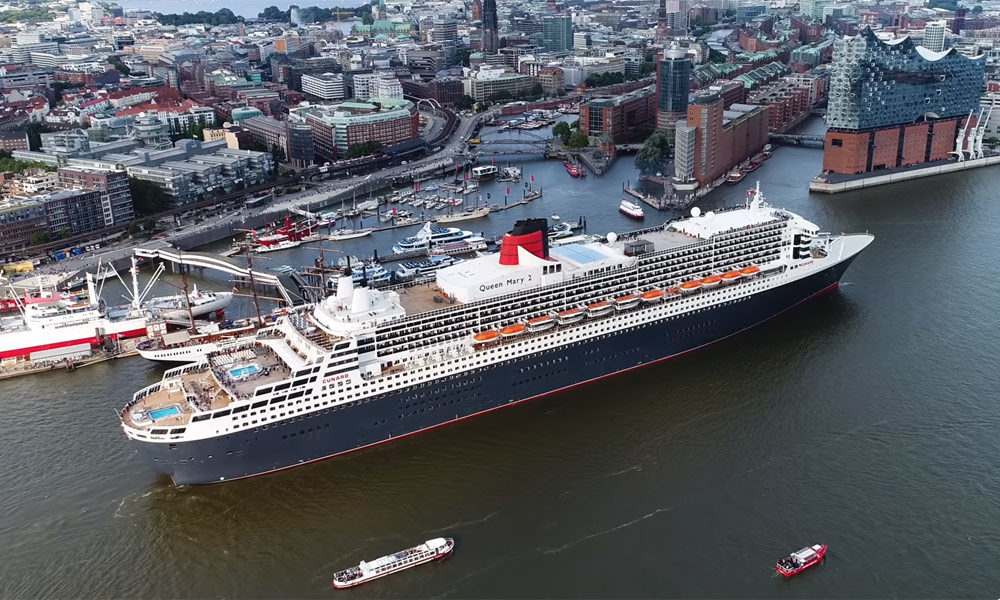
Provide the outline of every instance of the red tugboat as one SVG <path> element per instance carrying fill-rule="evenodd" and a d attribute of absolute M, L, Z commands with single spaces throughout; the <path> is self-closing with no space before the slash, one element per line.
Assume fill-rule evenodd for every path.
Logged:
<path fill-rule="evenodd" d="M 807 547 L 793 553 L 788 556 L 777 561 L 776 566 L 776 572 L 787 578 L 794 576 L 811 567 L 819 563 L 824 559 L 828 546 L 824 544 Z"/>

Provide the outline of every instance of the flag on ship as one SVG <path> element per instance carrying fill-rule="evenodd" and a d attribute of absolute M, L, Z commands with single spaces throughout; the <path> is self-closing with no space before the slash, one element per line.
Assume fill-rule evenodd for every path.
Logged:
<path fill-rule="evenodd" d="M 495 164 L 495 157 L 492 157 L 491 160 L 491 164 Z"/>
<path fill-rule="evenodd" d="M 414 185 L 414 191 L 419 192 L 419 182 L 415 182 Z"/>
<path fill-rule="evenodd" d="M 508 186 L 506 189 L 506 193 L 508 196 L 511 192 L 510 188 Z"/>
<path fill-rule="evenodd" d="M 534 175 L 530 175 L 530 181 L 533 182 L 534 180 Z"/>

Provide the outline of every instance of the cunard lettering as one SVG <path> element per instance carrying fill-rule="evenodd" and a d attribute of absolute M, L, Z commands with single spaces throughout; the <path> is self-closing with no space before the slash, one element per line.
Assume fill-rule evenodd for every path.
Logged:
<path fill-rule="evenodd" d="M 324 378 L 322 382 L 324 384 L 328 383 L 347 378 L 349 375 L 349 373 L 343 373 L 332 377 Z"/>

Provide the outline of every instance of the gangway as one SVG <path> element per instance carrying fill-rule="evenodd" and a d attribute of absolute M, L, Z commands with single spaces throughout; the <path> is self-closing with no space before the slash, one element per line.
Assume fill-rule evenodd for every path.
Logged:
<path fill-rule="evenodd" d="M 254 271 L 248 267 L 239 267 L 214 256 L 193 252 L 185 252 L 171 248 L 135 248 L 134 252 L 137 257 L 165 260 L 176 264 L 218 270 L 235 276 L 244 278 L 258 284 L 273 286 L 277 289 L 286 303 L 290 306 L 294 305 L 294 302 L 277 276 L 273 274 Z"/>

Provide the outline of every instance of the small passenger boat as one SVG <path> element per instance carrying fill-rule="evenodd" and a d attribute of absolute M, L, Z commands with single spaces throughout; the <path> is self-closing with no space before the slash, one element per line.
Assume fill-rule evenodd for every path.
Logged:
<path fill-rule="evenodd" d="M 602 301 L 587 306 L 587 315 L 591 317 L 596 317 L 608 314 L 613 308 L 612 304 L 606 301 Z"/>
<path fill-rule="evenodd" d="M 742 276 L 742 273 L 738 271 L 732 271 L 724 273 L 720 276 L 723 284 L 729 284 L 737 282 Z"/>
<path fill-rule="evenodd" d="M 788 556 L 777 561 L 776 566 L 776 572 L 787 578 L 791 577 L 819 563 L 824 559 L 828 546 L 824 545 L 813 545 L 792 553 Z"/>
<path fill-rule="evenodd" d="M 744 276 L 749 277 L 757 274 L 760 272 L 760 268 L 754 265 L 752 265 L 741 269 L 740 273 Z"/>
<path fill-rule="evenodd" d="M 702 286 L 702 282 L 697 280 L 693 280 L 695 281 L 690 281 L 680 284 L 679 289 L 681 293 L 692 293 L 698 290 Z"/>
<path fill-rule="evenodd" d="M 620 297 L 614 299 L 614 305 L 617 310 L 624 310 L 632 308 L 636 306 L 640 303 L 640 297 L 634 294 L 631 294 Z"/>
<path fill-rule="evenodd" d="M 524 324 L 519 323 L 511 325 L 505 327 L 500 330 L 500 334 L 502 338 L 507 339 L 513 338 L 522 334 L 526 331 L 527 328 Z"/>
<path fill-rule="evenodd" d="M 333 587 L 340 589 L 354 587 L 375 579 L 422 564 L 447 557 L 451 554 L 454 548 L 454 540 L 450 538 L 434 538 L 414 547 L 381 557 L 371 561 L 361 561 L 357 567 L 353 567 L 334 573 Z"/>
<path fill-rule="evenodd" d="M 474 342 L 482 344 L 491 342 L 496 341 L 500 337 L 500 333 L 495 330 L 489 330 L 477 333 L 473 335 Z"/>
<path fill-rule="evenodd" d="M 713 275 L 705 278 L 701 280 L 702 286 L 706 288 L 713 288 L 718 286 L 722 281 L 721 277 Z"/>
<path fill-rule="evenodd" d="M 545 315 L 540 317 L 532 318 L 527 321 L 529 331 L 534 333 L 547 330 L 555 326 L 556 321 L 551 315 Z"/>
<path fill-rule="evenodd" d="M 571 309 L 558 313 L 557 318 L 559 325 L 566 325 L 579 322 L 584 318 L 585 312 L 581 309 Z"/>
<path fill-rule="evenodd" d="M 647 303 L 654 303 L 662 300 L 663 292 L 657 289 L 649 290 L 640 295 L 642 302 Z"/>

